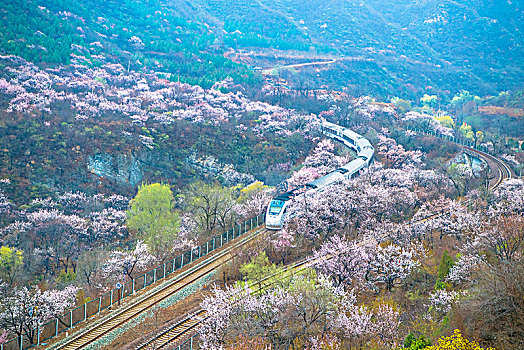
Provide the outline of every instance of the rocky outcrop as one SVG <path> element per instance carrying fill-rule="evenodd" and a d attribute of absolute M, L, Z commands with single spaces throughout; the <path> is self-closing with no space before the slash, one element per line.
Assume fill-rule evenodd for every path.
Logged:
<path fill-rule="evenodd" d="M 90 156 L 89 155 L 87 168 L 91 172 L 101 177 L 107 178 L 121 184 L 129 184 L 134 187 L 143 179 L 144 174 L 140 162 L 132 155 L 125 155 L 119 154 L 115 155 L 104 153 L 100 153 Z"/>
<path fill-rule="evenodd" d="M 237 172 L 232 164 L 225 164 L 220 162 L 212 156 L 198 156 L 193 154 L 188 157 L 187 162 L 205 175 L 209 175 L 217 179 L 225 186 L 246 185 L 256 181 L 253 175 Z"/>

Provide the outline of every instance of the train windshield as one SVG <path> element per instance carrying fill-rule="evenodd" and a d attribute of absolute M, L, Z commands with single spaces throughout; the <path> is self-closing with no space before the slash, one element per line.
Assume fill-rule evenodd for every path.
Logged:
<path fill-rule="evenodd" d="M 269 213 L 271 215 L 278 215 L 282 209 L 283 206 L 285 202 L 284 201 L 274 200 L 270 202 Z"/>

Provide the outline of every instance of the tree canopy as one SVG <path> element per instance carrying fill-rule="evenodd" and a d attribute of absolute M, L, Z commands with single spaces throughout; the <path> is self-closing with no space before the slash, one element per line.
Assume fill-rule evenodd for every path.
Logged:
<path fill-rule="evenodd" d="M 157 257 L 167 256 L 171 250 L 179 236 L 180 218 L 178 214 L 174 209 L 174 197 L 169 185 L 163 184 L 155 183 L 153 184 L 142 184 L 139 188 L 137 195 L 131 200 L 127 215 L 126 223 L 129 229 L 136 231 L 138 235 L 152 250 Z"/>
<path fill-rule="evenodd" d="M 0 247 L 0 278 L 7 281 L 12 284 L 16 273 L 18 269 L 23 263 L 23 252 L 13 247 L 5 246 Z"/>

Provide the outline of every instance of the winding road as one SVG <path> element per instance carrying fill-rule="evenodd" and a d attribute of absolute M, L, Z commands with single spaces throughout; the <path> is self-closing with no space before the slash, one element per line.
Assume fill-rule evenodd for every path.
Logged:
<path fill-rule="evenodd" d="M 287 69 L 291 69 L 309 66 L 324 65 L 332 64 L 333 63 L 337 62 L 338 59 L 334 59 L 326 61 L 305 62 L 307 63 L 294 64 L 277 67 L 262 70 L 262 74 L 265 75 L 271 75 L 273 71 L 278 70 Z"/>

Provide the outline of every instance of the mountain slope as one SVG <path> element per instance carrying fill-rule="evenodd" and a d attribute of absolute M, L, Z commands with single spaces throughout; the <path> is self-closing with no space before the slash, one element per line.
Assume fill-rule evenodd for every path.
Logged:
<path fill-rule="evenodd" d="M 0 6 L 0 13 L 3 17 L 0 28 L 0 52 L 21 56 L 31 61 L 49 64 L 64 63 L 77 63 L 95 67 L 107 62 L 121 63 L 126 67 L 136 70 L 141 69 L 172 73 L 174 78 L 190 83 L 210 86 L 215 82 L 231 76 L 254 84 L 253 74 L 245 68 L 230 61 L 222 56 L 223 50 L 218 50 L 214 45 L 216 37 L 207 27 L 191 19 L 186 19 L 187 13 L 168 6 L 160 1 L 143 0 L 139 1 L 125 0 L 121 1 L 77 0 L 60 1 L 56 0 L 16 0 L 12 2 L 3 2 Z"/>
<path fill-rule="evenodd" d="M 126 0 L 120 1 L 80 0 L 17 0 L 1 4 L 0 50 L 7 54 L 16 54 L 32 61 L 47 63 L 77 63 L 97 66 L 107 61 L 120 63 L 131 69 L 173 73 L 172 79 L 207 86 L 230 75 L 239 82 L 255 85 L 261 80 L 248 69 L 225 58 L 225 53 L 230 49 L 274 54 L 277 48 L 280 53 L 288 51 L 313 60 L 326 54 L 337 57 L 348 56 L 366 57 L 365 64 L 343 61 L 322 70 L 306 69 L 295 80 L 307 80 L 318 86 L 325 84 L 334 88 L 349 87 L 354 94 L 367 94 L 385 97 L 398 96 L 417 98 L 424 93 L 436 93 L 442 96 L 457 93 L 464 89 L 479 94 L 490 94 L 522 87 L 524 70 L 524 14 L 521 2 L 482 0 L 368 0 L 249 0 L 175 0 Z M 250 64 L 267 66 L 268 62 L 253 58 Z M 277 65 L 281 63 L 277 57 L 273 63 Z"/>
<path fill-rule="evenodd" d="M 524 47 L 523 29 L 524 17 L 522 5 L 517 2 L 497 2 L 488 0 L 428 1 L 395 1 L 373 0 L 369 1 L 315 0 L 296 1 L 284 0 L 264 0 L 267 5 L 286 12 L 295 19 L 303 22 L 313 41 L 335 48 L 339 54 L 352 55 L 362 55 L 372 58 L 402 85 L 412 84 L 419 89 L 432 85 L 435 89 L 456 91 L 468 89 L 481 93 L 488 93 L 522 86 Z"/>

